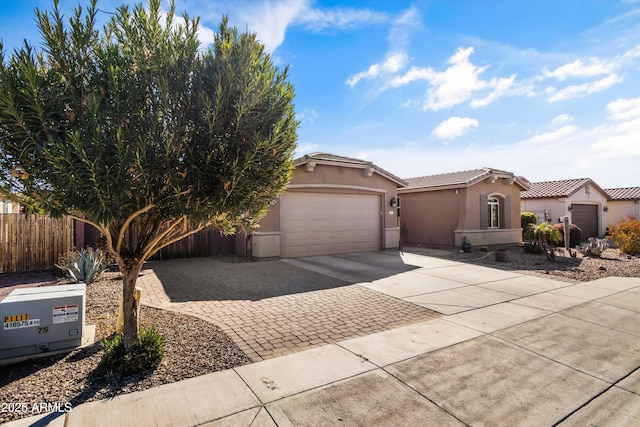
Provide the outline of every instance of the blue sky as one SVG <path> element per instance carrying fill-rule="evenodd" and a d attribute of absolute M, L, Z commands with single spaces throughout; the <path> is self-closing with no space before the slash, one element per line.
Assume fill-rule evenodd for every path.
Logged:
<path fill-rule="evenodd" d="M 489 167 L 515 172 L 533 182 L 588 177 L 604 188 L 640 186 L 640 1 L 566 1 L 544 0 L 533 1 L 483 0 L 417 1 L 388 0 L 368 1 L 243 0 L 233 1 L 176 0 L 176 9 L 201 18 L 200 38 L 204 45 L 211 41 L 223 13 L 228 15 L 232 24 L 256 33 L 279 66 L 290 66 L 290 81 L 296 89 L 296 109 L 300 123 L 297 155 L 320 151 L 369 160 L 403 178 Z M 25 38 L 39 44 L 33 9 L 50 7 L 53 2 L 28 0 L 0 0 L 0 36 L 9 52 Z M 97 1 L 100 9 L 113 11 L 122 1 Z M 79 1 L 61 0 L 63 10 L 71 10 Z"/>

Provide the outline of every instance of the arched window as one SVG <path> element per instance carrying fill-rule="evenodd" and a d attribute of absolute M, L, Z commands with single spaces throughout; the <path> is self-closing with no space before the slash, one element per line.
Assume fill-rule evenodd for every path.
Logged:
<path fill-rule="evenodd" d="M 490 197 L 488 200 L 488 228 L 500 228 L 500 209 L 499 202 L 497 198 Z"/>

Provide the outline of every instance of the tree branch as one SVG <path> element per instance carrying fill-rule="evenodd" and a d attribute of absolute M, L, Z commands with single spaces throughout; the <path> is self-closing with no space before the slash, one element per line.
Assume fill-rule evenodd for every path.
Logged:
<path fill-rule="evenodd" d="M 117 243 L 115 248 L 117 252 L 120 252 L 120 249 L 125 232 L 129 225 L 135 218 L 153 208 L 153 205 L 147 205 L 147 206 L 135 212 L 126 219 L 122 226 L 118 235 Z"/>

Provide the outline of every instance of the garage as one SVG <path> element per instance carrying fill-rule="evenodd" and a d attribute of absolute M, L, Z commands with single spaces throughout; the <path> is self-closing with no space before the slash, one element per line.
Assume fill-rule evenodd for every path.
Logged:
<path fill-rule="evenodd" d="M 572 204 L 572 223 L 578 226 L 582 230 L 581 239 L 586 240 L 590 237 L 598 237 L 598 205 L 576 204 Z"/>
<path fill-rule="evenodd" d="M 285 258 L 371 251 L 378 251 L 382 248 L 381 195 L 373 194 L 318 193 L 310 192 L 286 192 L 281 196 L 280 207 L 281 257 Z"/>

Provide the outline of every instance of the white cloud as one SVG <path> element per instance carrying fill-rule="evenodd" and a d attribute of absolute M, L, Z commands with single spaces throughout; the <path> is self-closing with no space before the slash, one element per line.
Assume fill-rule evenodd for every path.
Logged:
<path fill-rule="evenodd" d="M 272 53 L 284 40 L 287 28 L 294 21 L 297 16 L 309 8 L 308 1 L 303 0 L 295 1 L 280 2 L 264 1 L 253 4 L 253 7 L 246 7 L 238 10 L 241 22 L 246 23 L 250 32 L 256 33 L 259 41 L 264 44 L 265 49 L 268 53 Z"/>
<path fill-rule="evenodd" d="M 362 80 L 375 78 L 384 73 L 396 73 L 405 66 L 408 61 L 408 57 L 402 53 L 398 53 L 388 57 L 381 63 L 371 65 L 367 70 L 351 76 L 347 79 L 347 84 L 352 88 Z"/>
<path fill-rule="evenodd" d="M 575 133 L 579 129 L 575 126 L 567 125 L 559 129 L 552 131 L 536 135 L 526 140 L 520 142 L 517 144 L 538 144 L 559 143 L 563 143 L 567 137 Z"/>
<path fill-rule="evenodd" d="M 299 15 L 296 20 L 296 24 L 301 24 L 310 29 L 317 31 L 323 30 L 329 28 L 336 28 L 345 29 L 354 27 L 365 24 L 367 25 L 387 22 L 389 18 L 386 13 L 379 12 L 368 9 L 364 9 L 342 8 L 339 7 L 331 9 L 305 8 Z"/>
<path fill-rule="evenodd" d="M 397 87 L 418 81 L 427 81 L 431 86 L 427 91 L 425 100 L 422 105 L 423 110 L 429 110 L 436 111 L 454 106 L 467 101 L 471 100 L 470 105 L 474 107 L 481 107 L 487 105 L 510 92 L 515 83 L 515 75 L 505 78 L 493 78 L 489 80 L 482 80 L 479 76 L 487 70 L 490 66 L 477 66 L 471 63 L 469 59 L 474 50 L 473 46 L 466 48 L 460 48 L 451 56 L 447 62 L 451 66 L 440 72 L 430 68 L 413 67 L 404 74 L 396 76 L 389 81 L 389 87 Z M 491 90 L 484 98 L 472 99 L 475 93 Z"/>
<path fill-rule="evenodd" d="M 314 108 L 304 108 L 302 112 L 296 115 L 296 119 L 300 121 L 306 121 L 310 123 L 314 122 L 319 116 L 320 118 L 320 116 Z"/>
<path fill-rule="evenodd" d="M 211 29 L 207 27 L 200 25 L 197 31 L 196 35 L 201 45 L 201 49 L 205 49 L 214 42 L 215 32 Z"/>
<path fill-rule="evenodd" d="M 615 73 L 599 80 L 578 85 L 572 85 L 553 92 L 551 94 L 548 101 L 551 103 L 572 98 L 586 96 L 590 94 L 604 90 L 618 83 L 622 82 L 622 79 Z"/>
<path fill-rule="evenodd" d="M 613 119 L 620 120 L 626 120 L 640 117 L 640 97 L 629 99 L 621 98 L 611 102 L 607 105 L 607 109 Z"/>
<path fill-rule="evenodd" d="M 612 73 L 616 67 L 614 63 L 596 58 L 591 58 L 584 62 L 579 59 L 567 64 L 561 66 L 551 71 L 547 69 L 543 69 L 543 74 L 547 77 L 553 77 L 560 81 L 562 81 L 570 77 L 592 77 L 600 75 Z"/>
<path fill-rule="evenodd" d="M 418 9 L 412 7 L 403 12 L 399 17 L 394 20 L 390 30 L 389 39 L 389 48 L 385 60 L 374 64 L 368 67 L 368 69 L 352 75 L 347 78 L 346 83 L 352 88 L 357 85 L 360 81 L 368 79 L 374 79 L 383 76 L 389 76 L 394 74 L 405 68 L 409 61 L 406 51 L 408 45 L 411 32 L 416 28 L 420 26 Z"/>
<path fill-rule="evenodd" d="M 557 116 L 552 120 L 552 124 L 561 124 L 565 123 L 570 122 L 574 119 L 573 118 L 567 114 L 561 114 Z"/>
<path fill-rule="evenodd" d="M 454 116 L 442 122 L 436 127 L 432 133 L 436 137 L 442 139 L 452 139 L 462 135 L 472 128 L 478 127 L 478 120 L 470 118 L 463 118 Z"/>

